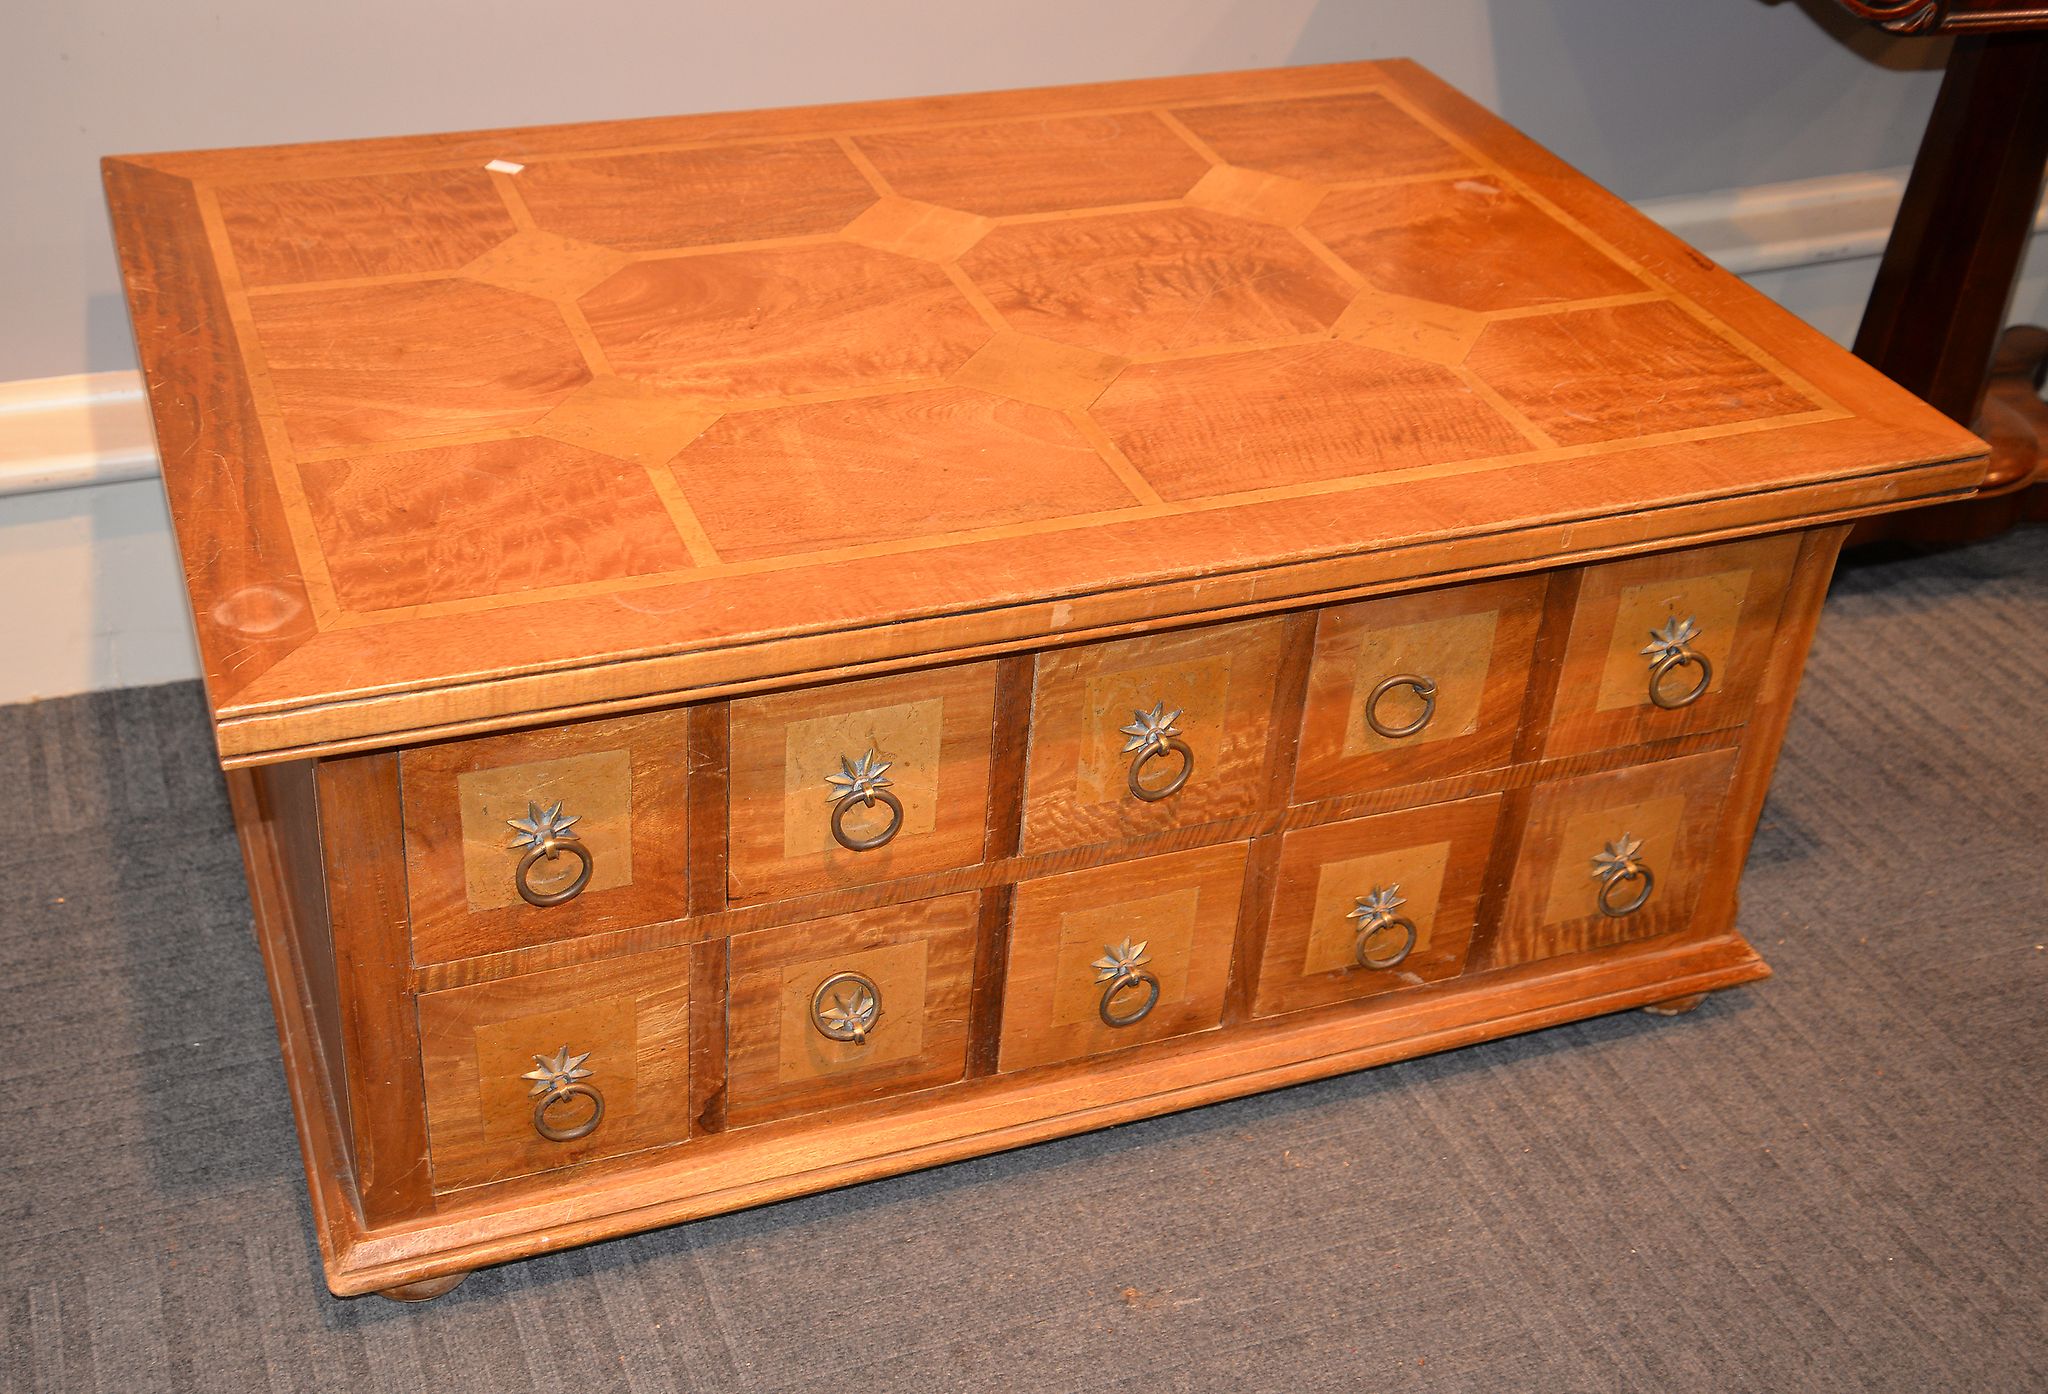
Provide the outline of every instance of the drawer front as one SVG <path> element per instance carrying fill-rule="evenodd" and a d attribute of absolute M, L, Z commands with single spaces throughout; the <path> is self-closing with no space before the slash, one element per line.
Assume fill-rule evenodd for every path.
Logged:
<path fill-rule="evenodd" d="M 1284 835 L 1276 881 L 1276 895 L 1254 999 L 1254 1014 L 1272 1015 L 1419 986 L 1457 976 L 1464 971 L 1500 813 L 1501 797 L 1494 795 L 1297 830 Z"/>
<path fill-rule="evenodd" d="M 964 1075 L 979 896 L 963 894 L 738 935 L 731 942 L 728 1018 L 727 1120 L 736 1126 L 950 1082 Z"/>
<path fill-rule="evenodd" d="M 1511 884 L 1488 962 L 1500 967 L 1687 929 L 1722 831 L 1723 807 L 1738 755 L 1732 749 L 1540 785 L 1532 791 Z"/>
<path fill-rule="evenodd" d="M 1506 765 L 1514 755 L 1547 582 L 1535 576 L 1329 607 L 1318 614 L 1293 799 L 1308 802 Z"/>
<path fill-rule="evenodd" d="M 1762 538 L 1587 567 L 1583 571 L 1544 752 L 1552 756 L 1615 748 L 1738 725 L 1749 719 L 1800 543 L 1798 535 Z"/>
<path fill-rule="evenodd" d="M 685 713 L 675 710 L 512 733 L 405 750 L 399 758 L 413 952 L 418 962 L 438 962 L 683 917 L 686 911 Z"/>
<path fill-rule="evenodd" d="M 728 893 L 738 905 L 974 864 L 983 856 L 993 724 L 996 664 L 978 663 L 737 700 L 729 708 L 730 775 Z"/>
<path fill-rule="evenodd" d="M 1265 804 L 1275 686 L 1288 632 L 1286 620 L 1272 618 L 1046 652 L 1036 659 L 1022 846 L 1026 853 L 1112 841 L 1252 813 Z"/>
<path fill-rule="evenodd" d="M 442 1192 L 683 1140 L 689 1132 L 689 950 L 683 947 L 420 995 L 418 1011 L 434 1187 Z"/>
<path fill-rule="evenodd" d="M 1009 1071 L 1097 1054 L 1136 1044 L 1211 1029 L 1219 1024 L 1228 983 L 1248 846 L 1234 843 L 1028 881 L 1015 889 L 999 1053 L 1000 1068 Z"/>

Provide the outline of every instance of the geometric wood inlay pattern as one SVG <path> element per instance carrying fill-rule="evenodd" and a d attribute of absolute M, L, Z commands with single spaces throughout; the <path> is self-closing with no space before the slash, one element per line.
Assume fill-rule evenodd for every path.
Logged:
<path fill-rule="evenodd" d="M 1095 595 L 1401 546 L 1419 528 L 1477 534 L 1640 506 L 1668 477 L 1683 499 L 1778 488 L 1793 458 L 1810 482 L 1870 469 L 1869 416 L 1901 420 L 1886 387 L 1410 64 L 1346 65 L 831 108 L 110 160 L 107 170 L 181 541 L 224 589 L 196 598 L 202 650 L 264 712 L 342 701 L 362 662 L 399 690 L 465 674 L 574 668 L 858 621 L 876 629 L 919 614 L 972 615 L 1056 594 Z M 1504 487 L 1466 492 L 1452 515 L 1409 489 L 1494 471 Z M 1696 446 L 1688 484 L 1621 453 Z M 1916 425 L 1926 463 L 1966 453 L 1933 419 Z M 263 641 L 251 615 L 311 615 Z M 308 646 L 332 659 L 302 658 L 267 692 L 261 675 Z M 247 469 L 234 488 L 205 475 L 221 460 Z"/>

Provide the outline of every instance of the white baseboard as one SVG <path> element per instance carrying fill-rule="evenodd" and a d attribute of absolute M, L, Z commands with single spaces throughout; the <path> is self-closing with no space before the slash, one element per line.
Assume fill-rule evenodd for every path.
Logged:
<path fill-rule="evenodd" d="M 149 420 L 138 373 L 113 372 L 0 383 L 0 592 L 28 602 L 0 608 L 0 703 L 198 676 L 198 662 L 160 488 Z M 1851 336 L 1904 187 L 1904 170 L 1886 170 L 1645 201 L 1642 211 L 1838 340 Z M 2048 318 L 2048 264 L 2030 266 L 2014 308 L 2020 318 Z M 2048 231 L 2048 203 L 2044 203 L 2035 234 Z"/>

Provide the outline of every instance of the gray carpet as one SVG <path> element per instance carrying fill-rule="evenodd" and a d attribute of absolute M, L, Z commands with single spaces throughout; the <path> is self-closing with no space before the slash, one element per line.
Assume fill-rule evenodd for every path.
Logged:
<path fill-rule="evenodd" d="M 2043 808 L 2048 806 L 2048 534 L 2035 529 L 1962 554 L 1865 566 L 1838 582 L 1744 891 L 1743 923 L 1779 974 L 1674 1021 L 1623 1015 L 486 1272 L 426 1307 L 330 1299 L 319 1282 L 299 1165 L 232 836 L 195 688 L 175 685 L 0 710 L 0 787 L 7 797 L 0 888 L 0 1380 L 8 1390 L 948 1390 L 2019 1390 L 2048 1388 L 2048 948 Z"/>

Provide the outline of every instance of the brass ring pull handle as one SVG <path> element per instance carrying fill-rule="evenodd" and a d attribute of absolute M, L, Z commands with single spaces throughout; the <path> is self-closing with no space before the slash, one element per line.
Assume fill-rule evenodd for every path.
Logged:
<path fill-rule="evenodd" d="M 893 762 L 881 761 L 876 751 L 871 748 L 855 762 L 841 756 L 841 771 L 825 776 L 832 790 L 828 797 L 835 804 L 829 825 L 833 838 L 840 846 L 855 852 L 873 850 L 891 842 L 904 823 L 904 809 L 900 800 L 887 790 L 892 782 L 884 776 Z M 855 804 L 870 808 L 878 802 L 890 809 L 890 820 L 877 832 L 864 836 L 848 833 L 843 820 Z"/>
<path fill-rule="evenodd" d="M 1649 900 L 1655 885 L 1655 875 L 1640 858 L 1641 842 L 1624 833 L 1620 839 L 1607 845 L 1603 852 L 1593 859 L 1593 876 L 1601 881 L 1597 897 L 1598 908 L 1603 915 L 1614 918 L 1625 917 L 1641 909 Z M 1632 883 L 1637 885 L 1635 893 L 1624 902 L 1616 902 L 1616 890 Z"/>
<path fill-rule="evenodd" d="M 1653 705 L 1666 710 L 1680 709 L 1696 701 L 1706 693 L 1712 682 L 1713 668 L 1708 658 L 1690 646 L 1700 632 L 1692 617 L 1672 617 L 1662 629 L 1651 631 L 1651 642 L 1640 651 L 1650 659 L 1648 694 Z M 1699 673 L 1692 685 L 1675 694 L 1667 691 L 1664 681 L 1670 673 L 1689 666 L 1695 667 Z"/>
<path fill-rule="evenodd" d="M 1130 974 L 1122 974 L 1111 980 L 1104 990 L 1099 1008 L 1100 1019 L 1109 1027 L 1118 1028 L 1132 1025 L 1144 1019 L 1155 1007 L 1160 997 L 1161 988 L 1157 977 L 1146 970 Z M 1113 1008 L 1114 1001 L 1125 989 L 1134 986 L 1142 986 L 1147 990 L 1145 998 L 1136 1009 L 1119 1012 Z"/>
<path fill-rule="evenodd" d="M 598 1088 L 585 1082 L 594 1073 L 584 1065 L 590 1052 L 571 1056 L 567 1046 L 562 1046 L 553 1058 L 534 1055 L 536 1068 L 520 1077 L 534 1082 L 530 1092 L 536 1099 L 532 1114 L 532 1124 L 537 1134 L 548 1141 L 560 1143 L 578 1140 L 595 1132 L 604 1117 L 605 1102 Z M 578 1098 L 589 1100 L 590 1112 L 579 1121 L 563 1126 L 549 1121 L 548 1115 L 558 1106 Z"/>
<path fill-rule="evenodd" d="M 562 816 L 562 803 L 558 801 L 546 810 L 529 801 L 528 818 L 506 820 L 518 833 L 511 845 L 514 850 L 523 847 L 528 849 L 517 864 L 514 873 L 515 886 L 520 897 L 530 905 L 543 908 L 561 904 L 576 897 L 589 885 L 594 869 L 594 857 L 572 828 L 580 816 Z M 580 863 L 576 876 L 568 885 L 552 891 L 537 890 L 530 881 L 532 869 L 542 861 L 554 862 L 564 852 L 571 854 Z"/>
<path fill-rule="evenodd" d="M 1104 984 L 1099 1006 L 1099 1018 L 1110 1028 L 1121 1028 L 1135 1024 L 1147 1017 L 1160 1000 L 1161 986 L 1158 977 L 1144 968 L 1149 961 L 1146 940 L 1134 944 L 1127 936 L 1119 945 L 1105 945 L 1104 956 L 1093 962 L 1097 981 Z M 1133 987 L 1146 989 L 1144 999 L 1135 1009 L 1116 1010 L 1114 1002 Z"/>
<path fill-rule="evenodd" d="M 814 992 L 811 1003 L 811 1023 L 820 1034 L 833 1041 L 863 1046 L 879 1021 L 882 1009 L 879 988 L 872 980 L 858 973 L 840 972 L 823 980 Z"/>
<path fill-rule="evenodd" d="M 1162 746 L 1150 748 L 1133 760 L 1128 773 L 1128 783 L 1131 793 L 1140 800 L 1154 802 L 1166 799 L 1179 791 L 1187 782 L 1193 771 L 1194 761 L 1193 751 L 1177 736 L 1168 739 Z M 1173 777 L 1162 785 L 1149 786 L 1144 782 L 1143 771 L 1152 760 L 1164 757 L 1169 751 L 1179 756 L 1179 767 Z"/>
<path fill-rule="evenodd" d="M 1182 713 L 1178 710 L 1168 713 L 1159 702 L 1150 712 L 1134 710 L 1134 722 L 1119 729 L 1128 737 L 1122 753 L 1134 756 L 1128 770 L 1127 782 L 1131 794 L 1142 801 L 1155 802 L 1171 797 L 1184 787 L 1195 769 L 1194 751 L 1181 739 L 1175 723 Z M 1153 760 L 1163 758 L 1170 753 L 1179 756 L 1179 766 L 1173 776 L 1163 784 L 1150 785 L 1145 782 L 1144 771 Z"/>
<path fill-rule="evenodd" d="M 1411 920 L 1395 913 L 1406 902 L 1399 894 L 1399 884 L 1395 883 L 1384 887 L 1375 886 L 1369 895 L 1357 898 L 1355 907 L 1346 916 L 1356 922 L 1355 958 L 1359 966 L 1371 970 L 1387 970 L 1406 960 L 1418 942 L 1418 929 Z M 1383 948 L 1375 952 L 1372 946 L 1377 941 L 1386 941 L 1388 931 L 1393 931 L 1398 945 L 1390 954 Z"/>
<path fill-rule="evenodd" d="M 1392 740 L 1406 738 L 1420 733 L 1433 718 L 1436 708 L 1437 685 L 1433 679 L 1417 674 L 1398 674 L 1384 679 L 1373 688 L 1364 705 L 1364 718 L 1368 726 L 1381 737 Z M 1404 726 L 1388 726 L 1378 715 L 1379 704 L 1388 693 L 1399 687 L 1408 687 L 1423 703 L 1422 712 Z"/>

